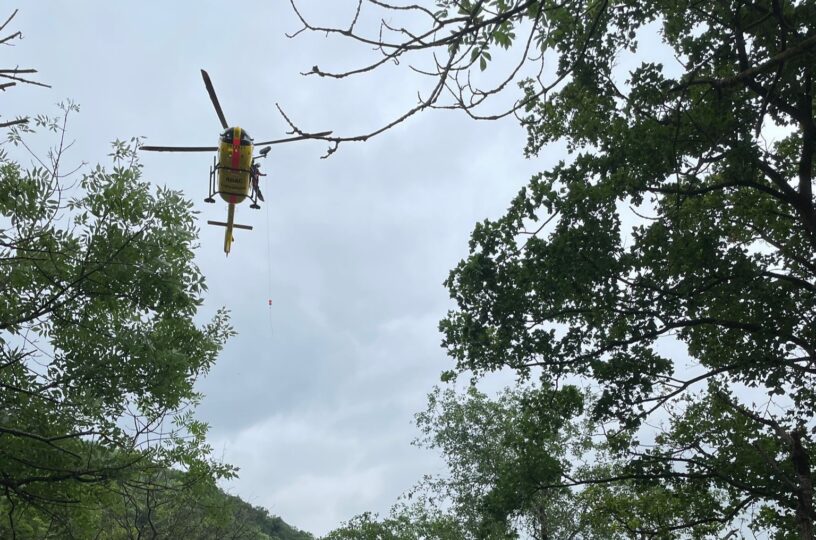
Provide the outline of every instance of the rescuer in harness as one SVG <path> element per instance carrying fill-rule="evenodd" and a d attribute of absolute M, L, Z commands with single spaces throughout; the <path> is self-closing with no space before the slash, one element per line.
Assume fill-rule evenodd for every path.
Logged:
<path fill-rule="evenodd" d="M 260 172 L 260 165 L 256 160 L 251 167 L 251 182 L 253 191 L 257 194 L 257 198 L 262 202 L 265 201 L 261 191 L 259 187 L 259 180 L 261 176 L 266 176 L 266 174 Z"/>

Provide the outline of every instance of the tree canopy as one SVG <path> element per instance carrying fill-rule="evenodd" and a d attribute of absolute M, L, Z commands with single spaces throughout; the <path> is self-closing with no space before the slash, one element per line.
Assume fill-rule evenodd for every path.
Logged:
<path fill-rule="evenodd" d="M 158 468 L 176 467 L 205 482 L 233 474 L 232 468 L 212 460 L 204 438 L 206 426 L 194 418 L 191 409 L 199 398 L 192 385 L 209 369 L 232 329 L 223 310 L 201 327 L 194 320 L 205 290 L 204 280 L 193 260 L 197 231 L 190 203 L 179 192 L 153 187 L 142 179 L 134 144 L 118 142 L 113 147 L 111 168 L 97 166 L 77 179 L 64 171 L 66 120 L 78 107 L 66 103 L 61 118 L 35 117 L 36 127 L 53 130 L 59 142 L 44 158 L 32 153 L 38 165 L 26 170 L 9 155 L 15 150 L 31 149 L 25 142 L 35 128 L 24 123 L 13 127 L 0 161 L 0 213 L 3 217 L 0 233 L 0 444 L 0 508 L 4 514 L 3 536 L 14 536 L 23 517 L 35 512 L 55 531 L 75 526 L 82 509 L 123 484 L 135 489 Z"/>
<path fill-rule="evenodd" d="M 455 108 L 484 120 L 516 113 L 528 133 L 527 156 L 537 156 L 558 140 L 566 142 L 570 156 L 532 179 L 501 218 L 476 225 L 468 255 L 445 281 L 456 306 L 441 324 L 446 348 L 456 365 L 444 379 L 511 370 L 524 380 L 585 386 L 598 395 L 587 415 L 601 426 L 615 467 L 596 469 L 596 477 L 538 483 L 537 489 L 605 489 L 613 507 L 615 497 L 661 490 L 661 520 L 646 520 L 629 496 L 629 511 L 614 518 L 633 536 L 682 537 L 753 528 L 779 538 L 813 538 L 814 511 L 811 454 L 816 412 L 816 202 L 812 193 L 816 136 L 813 68 L 816 64 L 816 3 L 811 0 L 626 1 L 596 0 L 439 0 L 434 8 L 360 0 L 350 26 L 325 27 L 309 20 L 292 0 L 305 31 L 325 32 L 377 47 L 383 57 L 365 66 L 335 71 L 314 66 L 314 75 L 339 78 L 363 74 L 390 61 L 411 59 L 411 66 L 437 80 L 435 88 L 395 123 L 427 108 Z M 502 68 L 490 54 L 505 49 L 516 53 L 518 61 L 497 84 L 478 88 L 478 71 Z M 506 111 L 480 113 L 491 100 L 512 91 L 514 81 L 522 88 Z M 385 11 L 379 33 L 368 35 L 361 20 L 368 9 Z M 618 66 L 623 60 L 635 66 L 623 72 Z"/>

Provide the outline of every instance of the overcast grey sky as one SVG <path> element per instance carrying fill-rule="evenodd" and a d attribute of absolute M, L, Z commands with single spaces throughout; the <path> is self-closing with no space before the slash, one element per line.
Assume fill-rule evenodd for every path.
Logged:
<path fill-rule="evenodd" d="M 226 485 L 230 491 L 310 532 L 321 534 L 366 509 L 383 512 L 424 473 L 438 471 L 437 456 L 409 445 L 416 432 L 411 420 L 443 370 L 452 366 L 441 348 L 437 325 L 450 305 L 442 281 L 466 251 L 469 234 L 476 221 L 499 216 L 530 175 L 553 164 L 564 152 L 554 150 L 535 160 L 522 159 L 525 134 L 514 119 L 480 124 L 451 112 L 426 112 L 365 143 L 346 144 L 330 159 L 320 160 L 326 145 L 312 142 L 275 146 L 265 166 L 266 206 L 257 212 L 240 205 L 236 221 L 255 226 L 253 232 L 239 231 L 229 259 L 221 251 L 223 231 L 203 224 L 207 219 L 224 219 L 225 207 L 204 204 L 210 154 L 144 154 L 144 177 L 153 183 L 183 189 L 201 213 L 202 229 L 198 263 L 208 278 L 209 291 L 202 321 L 221 305 L 230 308 L 237 333 L 200 389 L 206 395 L 198 414 L 211 424 L 210 440 L 220 456 L 241 469 L 240 478 Z M 325 69 L 353 67 L 372 57 L 370 50 L 319 36 L 284 37 L 299 28 L 287 0 L 226 2 L 117 2 L 52 0 L 5 5 L 21 9 L 13 24 L 26 38 L 15 47 L 2 49 L 4 66 L 36 67 L 51 90 L 23 86 L 3 94 L 3 116 L 56 112 L 54 103 L 70 97 L 83 109 L 69 124 L 73 160 L 106 163 L 110 140 L 144 135 L 151 145 L 213 145 L 220 128 L 198 71 L 208 69 L 229 122 L 246 128 L 255 139 L 283 137 L 286 127 L 273 105 L 278 102 L 302 128 L 351 135 L 374 129 L 416 103 L 416 92 L 428 85 L 403 65 L 353 79 L 334 81 L 298 75 L 316 64 Z M 348 25 L 355 3 L 347 0 L 310 0 L 303 7 L 337 25 Z"/>

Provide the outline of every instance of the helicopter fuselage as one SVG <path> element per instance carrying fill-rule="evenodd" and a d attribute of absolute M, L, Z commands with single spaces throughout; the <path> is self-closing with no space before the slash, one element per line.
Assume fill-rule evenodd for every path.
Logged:
<path fill-rule="evenodd" d="M 234 204 L 242 202 L 250 194 L 253 145 L 252 139 L 245 130 L 237 126 L 228 128 L 220 136 L 215 170 L 217 174 L 217 192 L 224 201 Z"/>

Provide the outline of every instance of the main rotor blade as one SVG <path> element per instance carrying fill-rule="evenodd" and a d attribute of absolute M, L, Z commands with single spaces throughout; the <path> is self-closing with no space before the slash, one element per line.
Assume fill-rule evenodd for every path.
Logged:
<path fill-rule="evenodd" d="M 333 131 L 328 131 L 324 132 L 307 134 L 286 138 L 260 142 L 253 142 L 254 146 L 259 146 L 282 143 L 300 140 L 313 139 L 323 137 L 330 135 Z"/>
<path fill-rule="evenodd" d="M 180 147 L 158 146 L 140 146 L 139 150 L 149 151 L 164 152 L 208 152 L 217 151 L 219 147 Z"/>
<path fill-rule="evenodd" d="M 222 109 L 216 95 L 213 85 L 207 72 L 202 69 L 201 72 L 207 91 L 212 102 L 215 108 L 223 129 L 227 129 L 229 127 L 226 119 Z"/>

